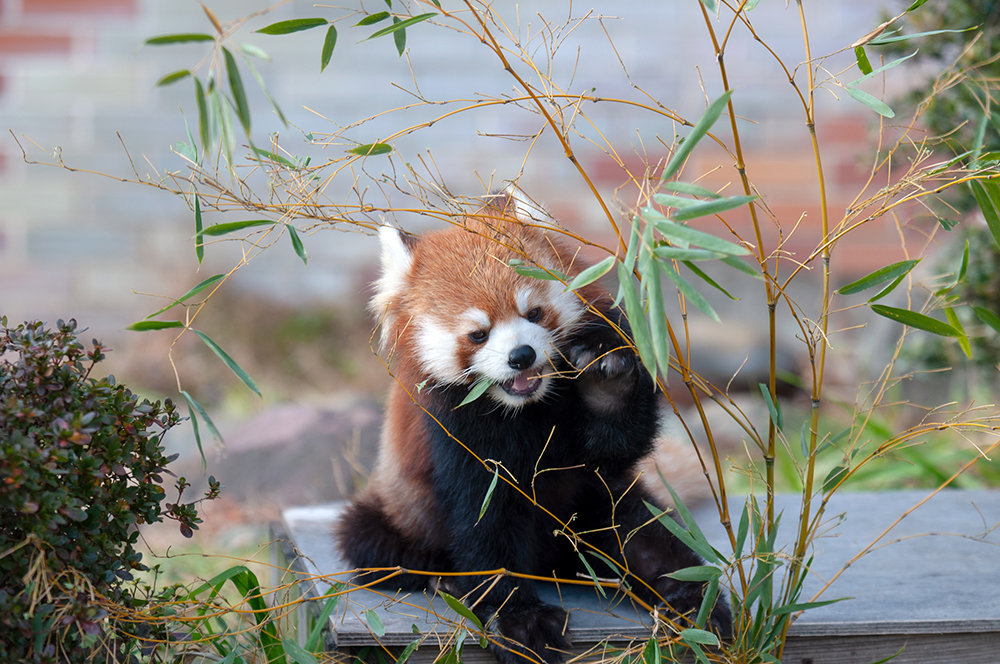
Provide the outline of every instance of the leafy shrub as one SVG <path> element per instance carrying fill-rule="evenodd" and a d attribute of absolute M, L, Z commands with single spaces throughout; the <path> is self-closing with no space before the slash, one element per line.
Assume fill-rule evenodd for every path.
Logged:
<path fill-rule="evenodd" d="M 109 631 L 100 622 L 106 615 L 102 600 L 128 607 L 132 601 L 125 582 L 132 579 L 132 570 L 146 570 L 135 547 L 138 537 L 137 525 L 173 518 L 188 537 L 200 522 L 194 504 L 166 503 L 162 474 L 177 455 L 164 456 L 163 434 L 180 422 L 174 403 L 142 400 L 110 377 L 91 378 L 94 366 L 105 358 L 105 349 L 96 339 L 88 352 L 76 338 L 76 321 L 58 321 L 55 331 L 36 321 L 8 330 L 6 318 L 0 319 L 0 492 L 0 662 L 93 661 L 98 643 L 107 648 Z M 207 498 L 214 498 L 219 489 L 213 478 Z M 182 477 L 176 486 L 181 493 L 186 484 Z"/>

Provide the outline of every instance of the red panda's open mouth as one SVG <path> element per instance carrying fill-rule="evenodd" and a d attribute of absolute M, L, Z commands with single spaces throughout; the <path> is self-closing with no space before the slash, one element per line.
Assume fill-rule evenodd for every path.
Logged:
<path fill-rule="evenodd" d="M 501 387 L 509 394 L 513 396 L 527 396 L 532 394 L 542 385 L 541 372 L 538 368 L 523 371 L 512 379 L 500 384 Z"/>

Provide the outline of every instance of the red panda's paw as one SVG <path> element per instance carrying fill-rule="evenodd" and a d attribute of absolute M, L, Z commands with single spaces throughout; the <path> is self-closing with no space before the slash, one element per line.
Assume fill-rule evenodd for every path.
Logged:
<path fill-rule="evenodd" d="M 497 633 L 496 644 L 491 644 L 491 649 L 501 664 L 527 664 L 532 661 L 539 661 L 548 664 L 555 664 L 562 662 L 571 644 L 571 639 L 566 632 L 567 614 L 563 609 L 537 601 L 525 606 L 505 607 L 498 615 L 494 624 Z"/>
<path fill-rule="evenodd" d="M 599 328 L 576 339 L 568 350 L 567 359 L 580 372 L 577 379 L 582 396 L 589 407 L 598 412 L 610 414 L 627 406 L 633 389 L 640 379 L 640 366 L 637 356 L 613 328 Z"/>

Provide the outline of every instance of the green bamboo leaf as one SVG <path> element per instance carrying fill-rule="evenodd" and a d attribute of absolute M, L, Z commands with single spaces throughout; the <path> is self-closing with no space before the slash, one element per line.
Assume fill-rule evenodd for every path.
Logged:
<path fill-rule="evenodd" d="M 290 160 L 276 153 L 255 147 L 251 147 L 252 152 L 253 152 L 259 156 L 264 157 L 276 163 L 279 163 L 290 168 L 297 168 L 296 164 Z"/>
<path fill-rule="evenodd" d="M 188 404 L 195 435 L 202 461 L 203 468 L 207 467 L 207 462 L 204 454 L 198 429 L 197 419 L 195 413 L 199 415 L 205 423 L 208 428 L 211 435 L 219 442 L 224 442 L 223 438 L 201 403 L 194 399 L 188 392 L 181 390 L 182 395 Z"/>
<path fill-rule="evenodd" d="M 847 84 L 847 87 L 855 87 L 860 83 L 871 78 L 884 71 L 897 66 L 916 55 L 916 50 L 915 52 L 892 61 L 878 68 Z"/>
<path fill-rule="evenodd" d="M 701 2 L 711 14 L 718 14 L 717 6 L 714 0 L 700 0 Z"/>
<path fill-rule="evenodd" d="M 759 383 L 759 387 L 764 399 L 769 412 L 770 418 L 778 430 L 783 430 L 783 414 L 779 400 L 772 399 L 768 386 L 763 383 Z"/>
<path fill-rule="evenodd" d="M 423 637 L 418 636 L 418 637 L 411 641 L 396 660 L 395 664 L 404 664 L 412 654 L 419 646 L 423 642 Z"/>
<path fill-rule="evenodd" d="M 710 562 L 714 561 L 723 565 L 727 564 L 726 558 L 717 552 L 708 542 L 689 509 L 680 497 L 668 482 L 659 469 L 657 469 L 658 476 L 663 484 L 668 490 L 674 502 L 674 506 L 688 530 L 693 539 L 698 545 L 700 549 L 709 552 L 701 556 L 707 561 Z"/>
<path fill-rule="evenodd" d="M 202 216 L 200 206 L 200 197 L 196 192 L 194 195 L 195 231 L 196 253 L 199 265 L 200 265 L 204 257 L 204 245 L 201 239 L 203 228 Z"/>
<path fill-rule="evenodd" d="M 704 202 L 699 200 L 670 194 L 656 193 L 653 197 L 658 204 L 668 207 L 682 209 Z"/>
<path fill-rule="evenodd" d="M 490 379 L 482 378 L 473 385 L 468 394 L 458 406 L 456 406 L 456 409 L 476 400 L 486 392 L 486 391 L 493 383 Z"/>
<path fill-rule="evenodd" d="M 285 226 L 288 230 L 290 239 L 295 252 L 303 262 L 304 264 L 308 264 L 308 255 L 302 242 L 294 226 L 290 225 Z"/>
<path fill-rule="evenodd" d="M 783 615 L 808 610 L 825 606 L 854 598 L 848 597 L 844 597 L 831 600 L 826 600 L 785 605 L 774 609 L 772 615 Z"/>
<path fill-rule="evenodd" d="M 329 64 L 337 41 L 338 34 L 335 25 L 330 25 L 325 37 L 321 55 L 321 74 Z"/>
<path fill-rule="evenodd" d="M 666 574 L 667 577 L 682 581 L 690 581 L 694 582 L 701 581 L 707 581 L 714 577 L 716 578 L 721 574 L 721 570 L 717 567 L 713 566 L 694 566 L 681 569 L 674 572 Z"/>
<path fill-rule="evenodd" d="M 662 653 L 657 639 L 652 635 L 644 648 L 642 659 L 642 664 L 662 664 Z"/>
<path fill-rule="evenodd" d="M 756 196 L 735 196 L 737 197 L 724 198 L 708 201 L 701 201 L 694 205 L 687 206 L 673 215 L 673 219 L 678 222 L 717 214 L 746 205 L 757 198 Z"/>
<path fill-rule="evenodd" d="M 969 183 L 977 202 L 996 243 L 1000 246 L 1000 185 L 990 180 L 973 180 Z"/>
<path fill-rule="evenodd" d="M 194 77 L 195 88 L 199 119 L 199 131 L 203 149 L 206 154 L 209 150 L 208 147 L 211 141 L 210 130 L 210 125 L 204 89 L 199 79 Z"/>
<path fill-rule="evenodd" d="M 722 198 L 719 194 L 694 184 L 678 181 L 665 181 L 660 184 L 660 188 L 670 191 L 698 196 L 705 198 L 715 199 Z"/>
<path fill-rule="evenodd" d="M 607 597 L 606 593 L 601 585 L 597 576 L 592 567 L 581 552 L 577 551 L 578 556 L 585 567 L 593 582 L 596 588 L 602 597 Z"/>
<path fill-rule="evenodd" d="M 873 73 L 873 69 L 865 51 L 864 46 L 857 46 L 854 50 L 859 70 L 866 75 Z"/>
<path fill-rule="evenodd" d="M 725 264 L 758 280 L 764 280 L 763 274 L 761 273 L 759 269 L 734 256 L 727 256 L 719 260 Z"/>
<path fill-rule="evenodd" d="M 243 127 L 246 134 L 249 135 L 251 130 L 251 120 L 249 107 L 241 77 L 234 57 L 228 49 L 224 47 L 222 49 L 224 55 L 229 83 L 235 106 L 237 115 Z"/>
<path fill-rule="evenodd" d="M 216 224 L 202 230 L 200 235 L 205 236 L 219 236 L 248 228 L 269 225 L 275 225 L 275 221 L 264 219 L 241 221 Z"/>
<path fill-rule="evenodd" d="M 394 44 L 400 57 L 401 57 L 405 50 L 406 44 L 406 33 L 405 29 L 400 29 L 396 28 L 392 33 Z M 394 16 L 393 21 L 394 26 L 402 25 L 400 19 Z"/>
<path fill-rule="evenodd" d="M 185 33 L 160 36 L 148 39 L 143 43 L 146 45 L 153 45 L 157 46 L 164 45 L 168 45 L 180 43 L 199 42 L 214 41 L 216 38 L 211 35 L 199 33 Z"/>
<path fill-rule="evenodd" d="M 729 90 L 713 102 L 695 125 L 684 141 L 680 144 L 661 175 L 661 181 L 669 180 L 680 168 L 697 143 L 703 138 L 714 123 L 718 119 L 729 100 L 733 91 Z"/>
<path fill-rule="evenodd" d="M 689 644 L 693 643 L 714 646 L 719 646 L 720 643 L 717 635 L 711 632 L 690 628 L 681 631 L 680 636 L 682 640 Z"/>
<path fill-rule="evenodd" d="M 996 332 L 1000 335 L 1000 317 L 987 309 L 974 306 L 973 309 L 978 318 L 985 324 L 992 328 Z"/>
<path fill-rule="evenodd" d="M 728 241 L 684 225 L 674 223 L 670 220 L 653 218 L 655 228 L 675 244 L 679 244 L 677 240 L 697 245 L 705 249 L 729 255 L 748 255 L 752 253 L 747 249 Z M 646 211 L 644 208 L 644 216 Z"/>
<path fill-rule="evenodd" d="M 340 595 L 334 594 L 327 598 L 312 630 L 304 646 L 307 651 L 316 652 L 319 650 L 319 646 L 324 630 L 329 627 L 329 619 L 339 602 Z M 331 593 L 338 593 L 343 589 L 344 584 L 338 582 L 333 584 L 330 590 Z"/>
<path fill-rule="evenodd" d="M 654 252 L 658 257 L 666 259 L 682 261 L 703 261 L 720 259 L 726 256 L 724 254 L 703 249 L 688 249 L 664 245 L 655 248 Z"/>
<path fill-rule="evenodd" d="M 867 301 L 869 303 L 873 303 L 883 298 L 894 290 L 904 280 L 906 275 L 904 274 L 899 276 L 888 285 Z"/>
<path fill-rule="evenodd" d="M 695 625 L 703 630 L 714 607 L 719 594 L 720 576 L 714 576 L 709 579 L 701 604 L 695 620 Z"/>
<path fill-rule="evenodd" d="M 196 164 L 198 159 L 197 154 L 197 149 L 194 145 L 181 142 L 178 142 L 175 149 L 177 153 Z"/>
<path fill-rule="evenodd" d="M 262 398 L 261 392 L 249 375 L 215 342 L 205 334 L 197 330 L 192 330 L 233 372 L 249 389 Z"/>
<path fill-rule="evenodd" d="M 438 592 L 439 596 L 441 596 L 449 607 L 457 614 L 473 623 L 481 633 L 484 631 L 483 624 L 475 614 L 459 600 L 447 593 L 443 592 Z"/>
<path fill-rule="evenodd" d="M 247 65 L 262 92 L 268 100 L 277 115 L 285 127 L 288 128 L 288 122 L 273 96 L 272 96 L 267 88 L 263 78 L 256 69 L 256 67 L 249 60 L 245 60 Z"/>
<path fill-rule="evenodd" d="M 315 656 L 300 645 L 299 645 L 294 636 L 281 638 L 281 644 L 286 654 L 290 657 L 293 664 L 319 664 Z"/>
<path fill-rule="evenodd" d="M 520 259 L 510 259 L 508 265 L 512 267 L 517 274 L 533 278 L 545 280 L 550 280 L 567 281 L 568 277 L 555 269 L 549 270 L 540 267 L 530 266 Z"/>
<path fill-rule="evenodd" d="M 158 321 L 144 320 L 129 325 L 125 329 L 133 331 L 149 331 L 176 328 L 182 328 L 186 325 L 181 321 Z"/>
<path fill-rule="evenodd" d="M 831 470 L 826 477 L 823 483 L 823 492 L 828 493 L 839 484 L 842 478 L 846 477 L 847 468 L 843 466 L 838 465 Z"/>
<path fill-rule="evenodd" d="M 609 256 L 600 262 L 587 268 L 579 273 L 565 288 L 564 292 L 578 289 L 590 284 L 599 279 L 609 272 L 615 264 L 615 256 Z"/>
<path fill-rule="evenodd" d="M 164 76 L 157 81 L 156 86 L 159 87 L 164 87 L 183 79 L 191 75 L 190 71 L 185 69 L 173 72 Z"/>
<path fill-rule="evenodd" d="M 917 9 L 927 2 L 927 0 L 917 0 L 907 8 L 906 12 L 908 13 L 913 11 Z"/>
<path fill-rule="evenodd" d="M 898 35 L 886 37 L 880 37 L 868 43 L 874 46 L 878 46 L 930 36 L 947 33 L 960 33 L 975 29 L 979 26 L 974 26 L 964 29 L 942 29 L 906 35 Z"/>
<path fill-rule="evenodd" d="M 623 292 L 626 312 L 632 332 L 633 339 L 642 362 L 649 373 L 655 376 L 656 372 L 656 362 L 649 330 L 649 325 L 642 307 L 640 297 L 631 272 L 625 270 L 623 264 L 618 264 L 618 271 L 619 282 Z"/>
<path fill-rule="evenodd" d="M 895 116 L 894 112 L 887 104 L 868 93 L 855 87 L 846 86 L 845 89 L 848 94 L 880 115 L 884 117 L 891 118 Z"/>
<path fill-rule="evenodd" d="M 907 274 L 919 263 L 921 259 L 914 259 L 895 263 L 879 269 L 863 277 L 840 288 L 837 292 L 843 295 L 848 295 L 863 291 L 874 287 L 883 283 L 892 281 Z"/>
<path fill-rule="evenodd" d="M 269 63 L 271 59 L 268 53 L 255 45 L 248 43 L 242 43 L 240 46 L 240 50 L 248 56 L 255 57 Z"/>
<path fill-rule="evenodd" d="M 721 322 L 719 316 L 705 298 L 685 279 L 670 265 L 665 264 L 660 267 L 666 276 L 671 280 L 689 302 L 690 302 L 716 322 Z"/>
<path fill-rule="evenodd" d="M 747 500 L 743 509 L 738 527 L 736 542 L 734 553 L 736 559 L 742 558 L 743 549 L 749 529 L 750 521 L 750 513 L 752 509 L 751 501 Z"/>
<path fill-rule="evenodd" d="M 648 318 L 650 333 L 650 338 L 653 348 L 653 354 L 663 376 L 667 375 L 669 368 L 668 334 L 665 309 L 663 299 L 660 266 L 654 261 L 650 261 L 647 271 L 643 273 L 643 284 L 647 293 Z M 656 372 L 651 372 L 655 379 Z"/>
<path fill-rule="evenodd" d="M 153 318 L 165 312 L 175 306 L 182 303 L 197 294 L 213 286 L 220 281 L 225 278 L 225 274 L 218 274 L 204 280 L 192 288 L 179 298 L 176 299 L 170 304 L 153 313 L 146 317 L 146 320 Z"/>
<path fill-rule="evenodd" d="M 365 144 L 352 149 L 347 150 L 346 152 L 362 156 L 372 156 L 388 154 L 392 152 L 393 148 L 389 144 L 381 143 L 375 143 L 371 144 Z"/>
<path fill-rule="evenodd" d="M 270 35 L 282 35 L 310 29 L 329 24 L 328 20 L 321 18 L 302 18 L 282 21 L 271 24 L 254 32 Z"/>
<path fill-rule="evenodd" d="M 382 11 L 367 16 L 363 18 L 357 23 L 356 22 L 355 27 L 371 25 L 382 21 L 390 17 L 390 13 L 387 11 Z"/>
<path fill-rule="evenodd" d="M 623 266 L 619 266 L 619 274 L 623 273 L 621 269 L 624 266 L 624 272 L 631 275 L 636 261 L 639 239 L 639 226 L 640 220 L 634 216 L 630 224 L 629 241 L 627 246 L 626 255 L 622 265 Z M 620 280 L 618 292 L 612 307 L 618 307 L 624 296 L 624 290 Z"/>
<path fill-rule="evenodd" d="M 957 337 L 961 336 L 961 332 L 952 326 L 932 317 L 912 311 L 883 305 L 870 305 L 873 311 L 882 316 L 906 325 L 932 333 L 940 336 Z"/>
<path fill-rule="evenodd" d="M 972 351 L 969 339 L 960 320 L 952 307 L 946 307 L 945 313 L 951 326 L 961 333 L 957 338 L 960 347 L 968 358 L 972 359 Z"/>
<path fill-rule="evenodd" d="M 484 497 L 479 515 L 477 519 L 476 523 L 477 525 L 485 514 L 490 503 L 497 485 L 499 474 L 499 465 L 495 469 L 493 478 Z"/>
<path fill-rule="evenodd" d="M 385 632 L 385 628 L 383 622 L 376 612 L 371 608 L 364 613 L 368 626 L 374 635 L 378 637 L 384 636 Z"/>

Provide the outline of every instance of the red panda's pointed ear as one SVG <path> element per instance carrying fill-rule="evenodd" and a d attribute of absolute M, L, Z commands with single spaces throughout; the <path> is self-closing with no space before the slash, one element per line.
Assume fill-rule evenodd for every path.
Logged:
<path fill-rule="evenodd" d="M 400 290 L 413 262 L 412 251 L 418 241 L 416 237 L 405 235 L 398 230 L 388 226 L 384 226 L 379 229 L 381 249 L 381 262 L 382 274 L 377 286 L 378 293 L 387 295 Z"/>
<path fill-rule="evenodd" d="M 510 218 L 514 219 L 526 224 L 550 221 L 551 217 L 545 210 L 531 199 L 515 184 L 510 184 L 498 194 L 493 195 L 488 205 L 500 211 Z"/>

